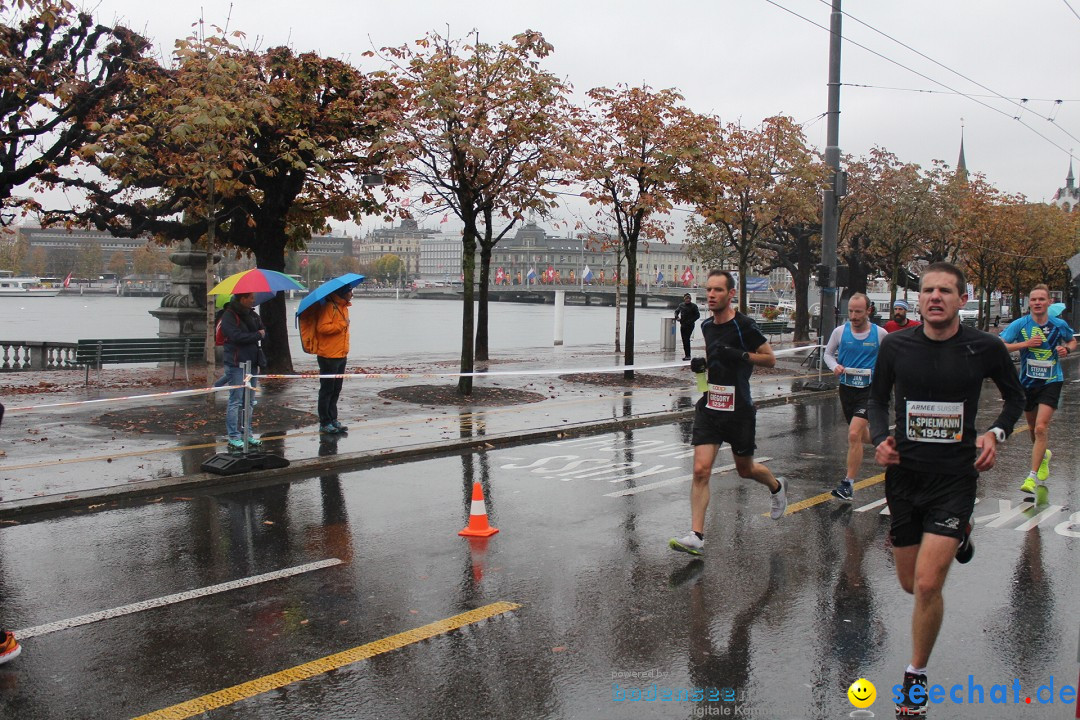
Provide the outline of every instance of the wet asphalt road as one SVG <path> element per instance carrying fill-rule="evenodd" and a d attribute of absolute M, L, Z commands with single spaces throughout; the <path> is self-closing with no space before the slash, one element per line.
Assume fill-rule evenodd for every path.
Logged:
<path fill-rule="evenodd" d="M 122 718 L 142 715 L 501 601 L 521 607 L 222 707 L 199 717 L 228 718 L 669 718 L 674 717 L 849 718 L 847 686 L 861 675 L 877 685 L 876 717 L 892 717 L 891 691 L 908 660 L 911 599 L 900 592 L 892 570 L 881 482 L 859 489 L 851 506 L 823 497 L 842 474 L 846 435 L 838 400 L 831 396 L 758 412 L 758 456 L 789 482 L 794 511 L 777 523 L 768 518 L 768 492 L 728 471 L 714 475 L 704 562 L 668 550 L 666 540 L 689 529 L 689 424 L 664 426 L 345 473 L 264 488 L 171 497 L 125 509 L 65 515 L 0 528 L 0 612 L 7 627 L 26 628 L 332 558 L 341 564 L 25 639 L 23 657 L 0 669 L 0 716 L 15 718 Z M 997 468 L 981 477 L 975 560 L 953 566 L 946 588 L 946 618 L 930 667 L 930 683 L 991 685 L 1022 683 L 1021 701 L 1045 683 L 1076 685 L 1080 598 L 1080 454 L 1072 430 L 1080 420 L 1080 387 L 1069 383 L 1052 434 L 1051 507 L 1032 510 L 1017 489 L 1028 464 L 1030 442 L 1019 434 L 1006 445 Z M 1072 718 L 1071 705 L 968 705 L 931 706 L 931 718 Z M 484 544 L 461 539 L 474 480 L 484 484 L 491 523 L 502 530 Z M 726 701 L 632 701 L 619 699 L 656 684 L 658 692 L 713 688 Z M 868 456 L 861 478 L 880 473 Z M 997 407 L 990 386 L 982 405 Z M 726 448 L 716 466 L 732 463 Z"/>

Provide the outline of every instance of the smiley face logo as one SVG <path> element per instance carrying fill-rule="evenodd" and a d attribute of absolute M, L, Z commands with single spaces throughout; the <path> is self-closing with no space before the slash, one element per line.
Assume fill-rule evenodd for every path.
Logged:
<path fill-rule="evenodd" d="M 872 683 L 864 678 L 858 678 L 849 688 L 847 693 L 849 700 L 853 706 L 860 709 L 864 709 L 870 707 L 874 702 L 876 698 L 876 688 Z"/>

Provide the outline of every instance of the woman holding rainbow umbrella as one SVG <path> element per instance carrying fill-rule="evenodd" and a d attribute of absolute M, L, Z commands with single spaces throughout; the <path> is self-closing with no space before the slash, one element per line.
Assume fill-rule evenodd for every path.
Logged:
<path fill-rule="evenodd" d="M 264 302 L 279 291 L 305 288 L 286 275 L 269 270 L 253 269 L 230 276 L 209 291 L 208 295 L 231 295 L 232 299 L 227 303 L 221 316 L 220 326 L 224 340 L 225 385 L 244 385 L 243 363 L 248 362 L 253 371 L 266 367 L 267 361 L 260 344 L 267 334 L 260 318 L 253 310 L 260 296 Z M 226 416 L 226 427 L 229 448 L 242 450 L 244 446 L 242 434 L 247 428 L 240 426 L 240 408 L 243 402 L 243 389 L 232 389 L 229 394 Z M 261 440 L 251 436 L 247 444 L 257 447 L 262 444 Z"/>

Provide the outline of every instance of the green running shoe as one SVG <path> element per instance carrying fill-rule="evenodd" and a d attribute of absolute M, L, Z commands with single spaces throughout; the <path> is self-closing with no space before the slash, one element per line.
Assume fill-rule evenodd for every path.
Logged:
<path fill-rule="evenodd" d="M 1040 481 L 1046 481 L 1049 476 L 1049 462 L 1052 456 L 1051 450 L 1047 449 L 1041 462 L 1037 472 L 1037 479 Z"/>
<path fill-rule="evenodd" d="M 1030 494 L 1035 494 L 1036 490 L 1036 483 L 1034 478 L 1029 475 L 1025 480 L 1020 489 L 1022 492 Z"/>
<path fill-rule="evenodd" d="M 670 548 L 676 551 L 683 552 L 696 556 L 702 555 L 703 549 L 703 540 L 699 538 L 692 532 L 682 538 L 671 538 L 668 543 Z"/>

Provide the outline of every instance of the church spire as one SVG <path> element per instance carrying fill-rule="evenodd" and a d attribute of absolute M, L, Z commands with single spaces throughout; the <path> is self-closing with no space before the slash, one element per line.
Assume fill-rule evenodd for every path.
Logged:
<path fill-rule="evenodd" d="M 961 175 L 966 178 L 967 176 L 967 169 L 964 148 L 964 131 L 963 118 L 961 118 L 961 140 L 959 154 L 956 171 L 958 175 Z"/>
<path fill-rule="evenodd" d="M 1070 161 L 1069 170 L 1066 180 L 1066 188 L 1070 189 L 1074 189 L 1074 181 L 1073 164 L 1072 157 L 1070 157 Z"/>

